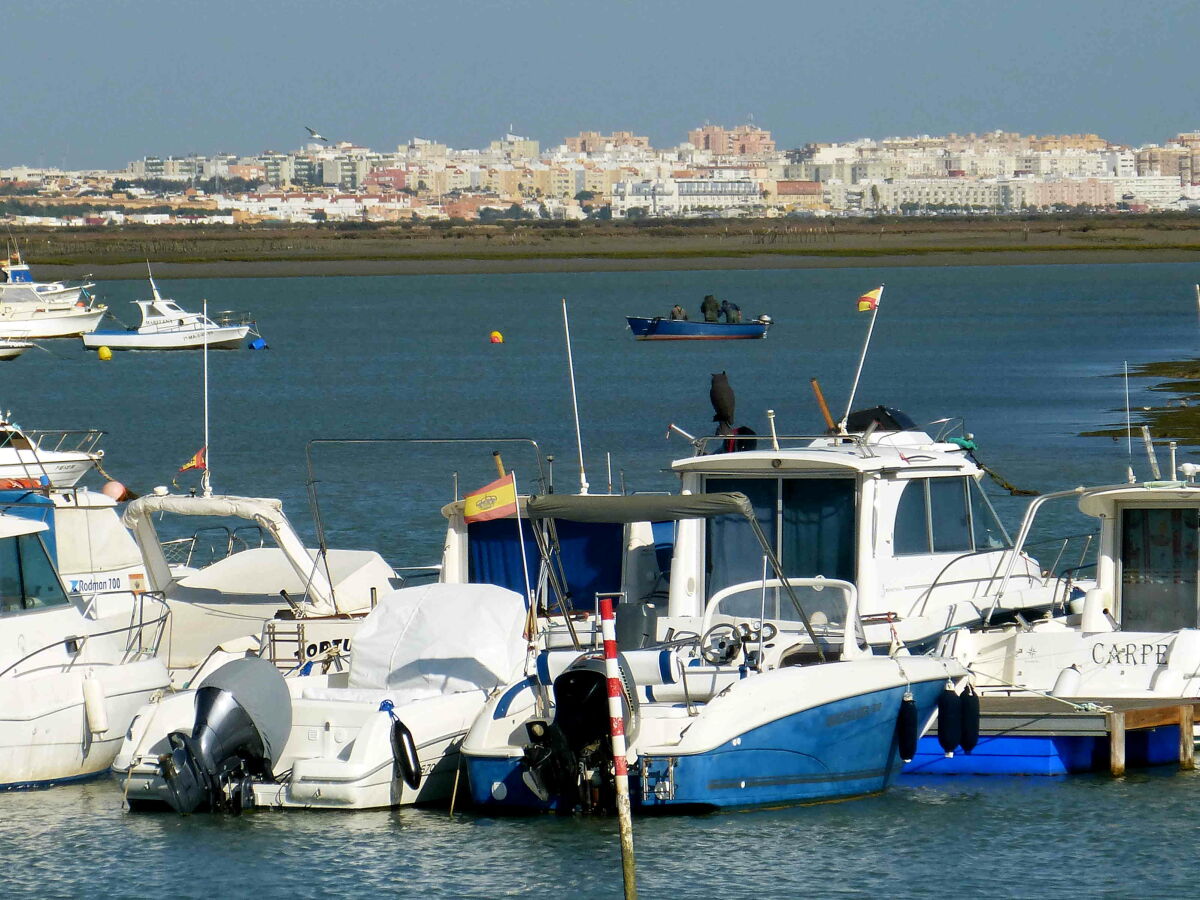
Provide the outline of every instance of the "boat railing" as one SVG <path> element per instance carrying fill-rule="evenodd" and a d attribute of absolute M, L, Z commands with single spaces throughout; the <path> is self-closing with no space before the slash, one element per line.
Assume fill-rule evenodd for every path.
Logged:
<path fill-rule="evenodd" d="M 68 452 L 99 453 L 97 445 L 106 432 L 102 430 L 94 429 L 63 430 L 55 429 L 21 430 L 15 429 L 0 431 L 0 448 L 7 447 L 47 452 Z"/>
<path fill-rule="evenodd" d="M 213 323 L 222 327 L 229 327 L 247 325 L 255 325 L 255 320 L 252 314 L 248 311 L 223 310 L 210 314 Z"/>
<path fill-rule="evenodd" d="M 168 540 L 161 543 L 164 556 L 170 566 L 203 567 L 218 562 L 244 550 L 262 548 L 266 541 L 264 530 L 259 525 L 245 525 L 232 528 L 223 524 L 199 528 L 189 537 Z"/>
<path fill-rule="evenodd" d="M 697 437 L 692 440 L 697 456 L 718 455 L 725 451 L 709 451 L 709 446 L 714 443 L 734 442 L 735 446 L 746 443 L 753 444 L 756 450 L 778 448 L 773 445 L 785 442 L 806 445 L 814 441 L 825 441 L 827 446 L 822 448 L 843 446 L 854 449 L 862 458 L 870 458 L 877 455 L 868 442 L 868 434 L 838 434 L 820 433 L 818 434 L 783 435 L 714 435 Z M 757 446 L 763 442 L 767 442 L 768 447 Z"/>
<path fill-rule="evenodd" d="M 135 603 L 132 609 L 129 623 L 113 629 L 81 635 L 70 635 L 62 637 L 44 645 L 16 660 L 0 671 L 0 679 L 10 675 L 18 676 L 22 673 L 17 670 L 21 665 L 45 653 L 62 647 L 70 657 L 67 667 L 74 666 L 79 660 L 86 643 L 99 638 L 123 634 L 127 636 L 123 654 L 118 664 L 127 664 L 141 658 L 151 658 L 157 655 L 170 615 L 170 611 L 161 592 L 139 592 L 134 594 Z M 147 613 L 146 605 L 152 600 L 156 608 Z M 96 665 L 95 661 L 83 661 L 80 665 Z"/>
<path fill-rule="evenodd" d="M 943 567 L 919 599 L 919 610 L 913 614 L 923 615 L 935 590 L 961 587 L 965 581 L 975 582 L 978 596 L 990 597 L 1003 581 L 1007 571 L 1009 580 L 1017 579 L 1046 588 L 1052 580 L 1057 581 L 1051 602 L 1052 606 L 1063 605 L 1069 600 L 1070 586 L 1073 578 L 1069 573 L 1076 572 L 1095 564 L 1087 562 L 1089 555 L 1095 556 L 1095 532 L 1088 532 L 1028 542 L 1022 547 L 1005 548 L 983 548 L 957 555 Z M 961 569 L 964 562 L 991 554 L 997 554 L 996 563 L 991 572 L 984 577 L 952 577 L 952 569 Z M 1037 556 L 1054 553 L 1054 562 L 1044 567 L 1038 563 Z M 1014 565 L 1018 559 L 1026 559 L 1027 565 L 1024 571 L 1018 571 Z M 1039 548 L 1045 548 L 1046 554 L 1035 553 Z"/>

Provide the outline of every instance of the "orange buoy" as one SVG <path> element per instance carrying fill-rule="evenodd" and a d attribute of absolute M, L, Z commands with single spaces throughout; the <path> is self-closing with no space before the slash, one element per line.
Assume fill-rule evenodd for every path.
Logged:
<path fill-rule="evenodd" d="M 492 331 L 489 336 L 490 342 L 494 344 L 500 344 L 504 343 L 504 338 L 502 334 L 498 331 Z"/>

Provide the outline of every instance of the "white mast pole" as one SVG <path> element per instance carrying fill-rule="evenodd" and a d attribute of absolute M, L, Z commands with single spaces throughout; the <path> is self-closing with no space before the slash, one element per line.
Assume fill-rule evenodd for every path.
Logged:
<path fill-rule="evenodd" d="M 845 415 L 838 425 L 839 432 L 845 434 L 847 420 L 852 411 L 855 396 L 867 354 L 875 323 L 881 303 L 884 285 L 882 283 L 879 288 L 879 297 L 876 301 L 854 378 Z"/>
<path fill-rule="evenodd" d="M 211 459 L 209 443 L 209 388 L 208 365 L 208 339 L 209 335 L 207 311 L 207 298 L 203 302 L 203 315 L 204 319 L 203 334 L 203 417 L 205 466 L 201 475 L 202 495 L 209 498 L 212 494 L 210 474 L 211 468 Z"/>
<path fill-rule="evenodd" d="M 588 494 L 588 483 L 586 477 L 580 425 L 570 334 L 566 299 L 562 298 L 562 306 L 571 391 L 579 464 L 580 492 L 583 496 Z"/>

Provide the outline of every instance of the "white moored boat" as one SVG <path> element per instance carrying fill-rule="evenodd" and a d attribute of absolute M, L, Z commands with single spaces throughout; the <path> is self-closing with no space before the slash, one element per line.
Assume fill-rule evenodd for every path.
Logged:
<path fill-rule="evenodd" d="M 30 342 L 5 339 L 0 339 L 0 361 L 6 361 L 15 359 L 34 345 Z"/>
<path fill-rule="evenodd" d="M 34 282 L 29 265 L 25 263 L 17 249 L 11 247 L 7 261 L 0 265 L 0 304 L 21 303 L 30 303 L 42 306 L 73 306 L 85 298 L 85 292 L 95 285 L 91 282 L 85 282 L 79 285 L 69 285 L 63 282 Z"/>
<path fill-rule="evenodd" d="M 29 267 L 17 253 L 11 253 L 6 264 L 0 265 L 0 339 L 18 339 L 70 337 L 93 331 L 99 324 L 106 310 L 104 305 L 95 303 L 88 291 L 93 285 L 88 282 L 74 287 L 58 282 L 33 282 Z"/>
<path fill-rule="evenodd" d="M 34 487 L 48 483 L 51 487 L 64 488 L 74 486 L 84 474 L 98 464 L 104 455 L 96 446 L 105 432 L 97 430 L 24 430 L 5 417 L 0 419 L 0 487 Z"/>
<path fill-rule="evenodd" d="M 133 302 L 138 308 L 141 319 L 139 326 L 121 330 L 102 330 L 83 335 L 84 346 L 89 349 L 107 347 L 111 350 L 162 350 L 195 349 L 206 346 L 212 349 L 236 349 L 252 330 L 254 325 L 248 314 L 228 312 L 218 313 L 216 322 L 205 314 L 189 312 L 171 300 L 161 296 L 151 274 L 150 281 L 153 299 Z"/>
<path fill-rule="evenodd" d="M 108 769 L 136 710 L 170 683 L 164 664 L 155 657 L 167 614 L 160 601 L 149 595 L 139 596 L 133 617 L 126 602 L 113 607 L 70 596 L 60 580 L 41 539 L 48 525 L 21 517 L 0 514 L 0 700 L 0 789 L 39 786 L 95 775 Z"/>

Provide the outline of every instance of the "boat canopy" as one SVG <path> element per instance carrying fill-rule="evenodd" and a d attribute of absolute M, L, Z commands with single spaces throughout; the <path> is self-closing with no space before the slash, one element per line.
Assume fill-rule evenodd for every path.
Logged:
<path fill-rule="evenodd" d="M 281 500 L 271 498 L 254 498 L 224 495 L 206 497 L 172 494 L 150 494 L 130 502 L 123 516 L 123 522 L 134 534 L 146 562 L 152 590 L 164 590 L 173 580 L 153 522 L 154 513 L 171 513 L 188 516 L 225 517 L 238 518 L 254 522 L 270 534 L 305 586 L 313 615 L 331 615 L 337 613 L 333 592 L 323 564 L 313 558 L 283 512 Z"/>
<path fill-rule="evenodd" d="M 581 522 L 628 523 L 650 521 L 663 521 L 736 515 L 752 518 L 754 513 L 746 494 L 738 492 L 681 495 L 664 495 L 648 494 L 623 496 L 567 495 L 554 494 L 530 497 L 525 505 L 528 516 L 534 519 L 551 518 Z"/>

